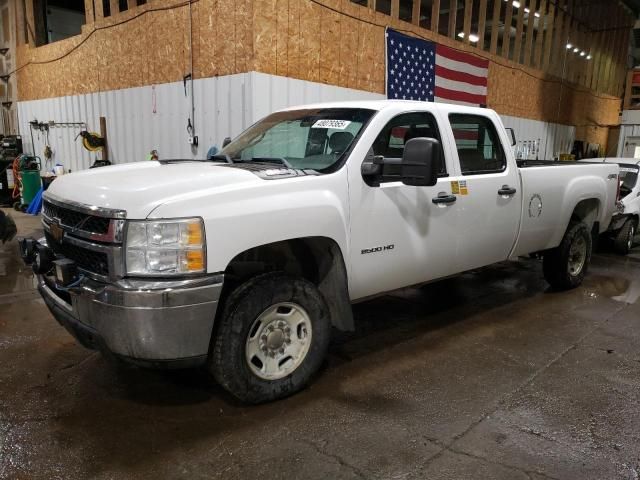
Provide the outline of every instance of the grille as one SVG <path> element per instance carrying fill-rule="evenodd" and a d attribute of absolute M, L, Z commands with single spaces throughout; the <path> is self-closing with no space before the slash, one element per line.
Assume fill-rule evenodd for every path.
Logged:
<path fill-rule="evenodd" d="M 108 258 L 107 254 L 91 250 L 64 242 L 58 242 L 46 231 L 45 236 L 48 246 L 56 253 L 74 261 L 80 268 L 104 276 L 109 276 Z"/>
<path fill-rule="evenodd" d="M 47 217 L 59 219 L 62 224 L 67 226 L 92 233 L 105 234 L 109 232 L 110 219 L 106 218 L 93 216 L 55 205 L 46 201 L 43 204 L 43 212 Z"/>

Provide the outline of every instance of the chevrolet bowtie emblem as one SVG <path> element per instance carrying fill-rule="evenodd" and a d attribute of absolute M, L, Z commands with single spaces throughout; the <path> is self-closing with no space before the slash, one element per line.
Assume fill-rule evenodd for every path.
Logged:
<path fill-rule="evenodd" d="M 51 223 L 53 224 L 50 224 L 50 233 L 54 240 L 58 242 L 62 241 L 64 235 L 64 231 L 59 224 L 55 223 Z"/>

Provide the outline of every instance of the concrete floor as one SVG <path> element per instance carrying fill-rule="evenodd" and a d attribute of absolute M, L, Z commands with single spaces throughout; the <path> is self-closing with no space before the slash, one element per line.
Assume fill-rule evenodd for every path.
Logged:
<path fill-rule="evenodd" d="M 22 479 L 133 478 L 394 479 L 638 479 L 640 471 L 640 284 L 640 252 L 623 258 L 609 253 L 599 253 L 582 288 L 562 293 L 547 292 L 538 261 L 504 264 L 419 289 L 407 289 L 354 307 L 358 332 L 335 337 L 326 366 L 312 387 L 290 399 L 257 407 L 243 407 L 232 401 L 201 370 L 166 373 L 130 368 L 114 368 L 98 354 L 81 348 L 53 319 L 33 289 L 32 275 L 18 261 L 16 244 L 0 246 L 0 478 Z M 38 219 L 16 214 L 21 235 L 38 230 Z"/>

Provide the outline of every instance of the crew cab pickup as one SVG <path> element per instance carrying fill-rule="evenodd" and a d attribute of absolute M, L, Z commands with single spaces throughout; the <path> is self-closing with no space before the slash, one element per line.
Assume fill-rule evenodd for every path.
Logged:
<path fill-rule="evenodd" d="M 531 254 L 543 256 L 543 274 L 554 289 L 578 287 L 590 263 L 592 237 L 606 230 L 615 206 L 619 166 L 612 164 L 538 164 L 517 166 L 508 133 L 495 111 L 454 105 L 404 101 L 369 101 L 310 105 L 274 112 L 238 136 L 211 160 L 171 160 L 142 162 L 83 171 L 59 177 L 44 194 L 43 219 L 45 239 L 23 239 L 21 253 L 37 274 L 40 292 L 55 318 L 83 344 L 129 361 L 152 366 L 206 364 L 220 384 L 243 402 L 258 403 L 283 397 L 301 389 L 319 369 L 326 354 L 332 327 L 345 330 L 354 328 L 350 303 L 398 288 L 425 283 L 490 264 Z"/>

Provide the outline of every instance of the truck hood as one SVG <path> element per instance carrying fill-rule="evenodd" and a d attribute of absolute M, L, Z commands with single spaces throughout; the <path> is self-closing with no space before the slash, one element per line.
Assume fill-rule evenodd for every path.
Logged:
<path fill-rule="evenodd" d="M 184 161 L 164 164 L 152 161 L 97 168 L 75 173 L 62 175 L 53 182 L 47 191 L 62 200 L 69 200 L 93 206 L 126 210 L 128 218 L 145 218 L 158 206 L 168 199 L 186 195 L 194 196 L 200 191 L 209 193 L 250 187 L 265 182 L 249 171 L 233 168 L 228 168 L 215 163 Z"/>

